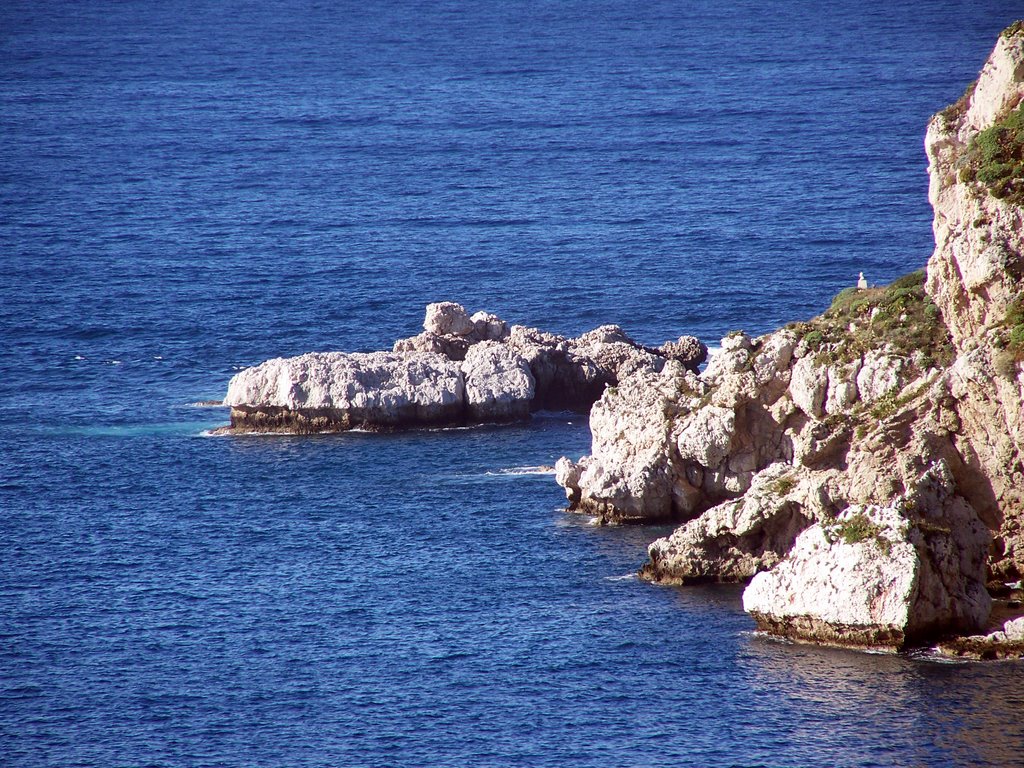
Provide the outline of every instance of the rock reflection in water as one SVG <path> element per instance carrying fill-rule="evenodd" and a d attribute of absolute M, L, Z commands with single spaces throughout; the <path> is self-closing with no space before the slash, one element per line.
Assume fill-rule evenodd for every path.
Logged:
<path fill-rule="evenodd" d="M 759 711 L 772 711 L 780 734 L 792 744 L 806 745 L 805 759 L 812 764 L 825 760 L 834 765 L 863 764 L 1007 766 L 1017 764 L 1021 757 L 1015 746 L 1024 740 L 1024 666 L 1020 662 L 957 664 L 901 656 L 864 653 L 786 644 L 753 636 L 739 654 L 738 664 L 749 676 L 753 707 Z"/>

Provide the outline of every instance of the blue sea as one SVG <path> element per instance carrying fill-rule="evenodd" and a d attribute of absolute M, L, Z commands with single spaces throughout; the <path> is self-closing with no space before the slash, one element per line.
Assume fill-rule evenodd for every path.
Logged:
<path fill-rule="evenodd" d="M 786 645 L 756 636 L 734 586 L 671 589 L 636 581 L 647 543 L 669 528 L 601 528 L 567 512 L 547 465 L 589 450 L 586 416 L 547 412 L 520 426 L 380 435 L 205 437 L 228 413 L 199 403 L 221 399 L 234 372 L 267 358 L 316 350 L 373 351 L 419 331 L 425 303 L 447 299 L 566 335 L 615 322 L 646 344 L 694 333 L 711 345 L 732 328 L 761 332 L 817 313 L 861 272 L 877 284 L 924 266 L 932 247 L 923 138 L 927 117 L 961 95 L 1005 26 L 1024 10 L 1011 1 L 765 2 L 374 2 L 197 0 L 58 2 L 7 0 L 0 5 L 0 758 L 2 766 L 1013 766 L 1024 760 L 1024 664 L 961 664 Z"/>

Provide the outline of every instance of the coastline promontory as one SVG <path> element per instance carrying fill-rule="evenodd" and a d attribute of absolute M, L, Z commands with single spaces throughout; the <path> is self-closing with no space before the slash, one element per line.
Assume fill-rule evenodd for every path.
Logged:
<path fill-rule="evenodd" d="M 607 522 L 669 520 L 683 523 L 675 532 L 652 543 L 641 575 L 652 582 L 749 581 L 742 602 L 761 630 L 790 639 L 836 645 L 893 650 L 984 631 L 971 645 L 944 644 L 949 653 L 1009 655 L 1023 651 L 1011 608 L 1019 605 L 1024 555 L 1024 104 L 1024 23 L 1004 30 L 978 79 L 961 100 L 931 119 L 925 140 L 936 247 L 925 269 L 882 287 L 852 287 L 839 294 L 824 315 L 755 339 L 739 332 L 726 338 L 702 375 L 674 368 L 640 371 L 604 393 L 591 412 L 592 451 L 578 461 L 560 459 L 556 475 L 573 507 Z"/>

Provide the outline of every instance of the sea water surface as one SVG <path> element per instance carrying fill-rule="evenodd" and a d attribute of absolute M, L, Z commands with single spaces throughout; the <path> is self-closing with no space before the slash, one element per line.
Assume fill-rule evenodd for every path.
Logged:
<path fill-rule="evenodd" d="M 32 2 L 6 0 L 0 8 L 0 761 L 11 766 L 308 766 L 1017 765 L 1024 751 L 1024 668 L 1019 663 L 957 664 L 784 645 L 755 637 L 735 587 L 657 588 L 635 580 L 647 543 L 668 528 L 600 528 L 566 512 L 547 465 L 589 449 L 586 417 L 546 413 L 521 426 L 382 435 L 205 438 L 227 413 L 195 403 L 220 399 L 233 372 L 267 358 L 313 350 L 377 350 L 418 331 L 425 303 L 446 299 L 569 335 L 613 321 L 647 344 L 694 332 L 710 344 L 734 327 L 758 333 L 817 313 L 861 271 L 878 283 L 923 266 L 932 248 L 922 138 L 928 116 L 959 97 L 1016 11 L 1011 2 L 483 2 Z"/>

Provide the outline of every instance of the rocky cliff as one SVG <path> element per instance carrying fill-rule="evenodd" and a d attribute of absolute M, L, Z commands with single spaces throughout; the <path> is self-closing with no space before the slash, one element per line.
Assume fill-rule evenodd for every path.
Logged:
<path fill-rule="evenodd" d="M 925 269 L 883 288 L 847 289 L 821 317 L 754 339 L 740 333 L 729 336 L 700 376 L 673 364 L 625 377 L 591 409 L 592 452 L 577 462 L 561 459 L 556 472 L 572 507 L 611 522 L 674 519 L 684 524 L 671 535 L 652 543 L 642 575 L 651 581 L 750 580 L 743 602 L 762 630 L 794 639 L 850 646 L 895 649 L 945 636 L 979 631 L 989 621 L 992 598 L 1019 586 L 1024 569 L 1024 409 L 1024 106 L 1024 23 L 1005 30 L 973 87 L 954 105 L 931 119 L 926 138 L 936 248 Z"/>
<path fill-rule="evenodd" d="M 572 340 L 525 326 L 511 326 L 491 313 L 479 312 L 470 316 L 463 307 L 450 301 L 427 305 L 422 334 L 395 342 L 392 352 L 357 353 L 329 352 L 274 359 L 240 372 L 230 380 L 224 404 L 231 407 L 231 426 L 223 431 L 308 433 L 363 429 L 378 430 L 516 421 L 539 409 L 587 410 L 606 389 L 633 372 L 659 372 L 668 364 L 695 372 L 706 357 L 707 348 L 695 338 L 686 336 L 655 349 L 633 342 L 619 326 L 603 326 Z"/>

